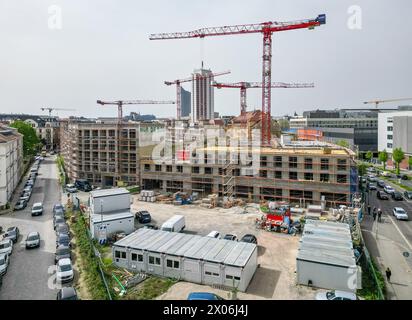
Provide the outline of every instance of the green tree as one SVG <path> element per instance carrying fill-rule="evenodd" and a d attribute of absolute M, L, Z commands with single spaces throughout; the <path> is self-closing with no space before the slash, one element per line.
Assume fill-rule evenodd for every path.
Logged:
<path fill-rule="evenodd" d="M 408 162 L 410 171 L 411 169 L 412 171 L 412 157 L 409 157 Z"/>
<path fill-rule="evenodd" d="M 23 150 L 24 156 L 34 155 L 36 153 L 38 146 L 39 148 L 40 141 L 38 137 L 34 128 L 29 124 L 23 121 L 19 120 L 12 122 L 11 126 L 17 129 L 19 133 L 23 135 Z"/>
<path fill-rule="evenodd" d="M 369 161 L 371 161 L 372 157 L 373 157 L 373 153 L 370 151 L 368 151 L 365 156 L 365 159 Z"/>
<path fill-rule="evenodd" d="M 367 173 L 366 172 L 367 167 L 365 163 L 359 163 L 358 166 L 358 174 L 359 176 L 363 176 Z"/>
<path fill-rule="evenodd" d="M 398 175 L 400 172 L 400 163 L 404 160 L 405 156 L 405 155 L 402 149 L 400 148 L 395 148 L 393 151 L 393 155 L 392 155 L 394 162 L 395 160 L 396 166 L 396 171 Z"/>
<path fill-rule="evenodd" d="M 336 144 L 337 145 L 342 147 L 349 148 L 349 143 L 345 140 L 342 139 L 342 140 L 337 141 Z"/>
<path fill-rule="evenodd" d="M 379 159 L 383 164 L 383 169 L 386 170 L 386 165 L 388 158 L 388 154 L 386 150 L 383 150 L 383 151 L 379 153 Z"/>

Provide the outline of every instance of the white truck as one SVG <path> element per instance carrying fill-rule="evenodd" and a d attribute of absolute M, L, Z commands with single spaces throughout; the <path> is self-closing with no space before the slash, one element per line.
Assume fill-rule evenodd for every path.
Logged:
<path fill-rule="evenodd" d="M 176 232 L 181 232 L 185 227 L 185 217 L 181 215 L 175 215 L 169 219 L 165 222 L 163 224 L 161 227 L 162 232 L 163 231 Z"/>

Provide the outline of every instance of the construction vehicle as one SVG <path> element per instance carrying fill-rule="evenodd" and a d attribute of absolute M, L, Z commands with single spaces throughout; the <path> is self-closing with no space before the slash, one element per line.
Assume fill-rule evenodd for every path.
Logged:
<path fill-rule="evenodd" d="M 252 33 L 259 33 L 263 34 L 263 52 L 262 75 L 262 109 L 261 132 L 261 141 L 262 145 L 270 145 L 271 137 L 271 92 L 272 54 L 272 34 L 275 32 L 287 31 L 299 29 L 307 29 L 311 30 L 321 25 L 326 24 L 326 14 L 320 14 L 314 19 L 310 19 L 288 22 L 266 22 L 258 24 L 251 24 L 216 27 L 203 28 L 187 32 L 180 32 L 153 34 L 148 38 L 152 40 L 185 39 L 192 38 L 203 38 L 211 36 L 238 35 L 244 35 Z"/>

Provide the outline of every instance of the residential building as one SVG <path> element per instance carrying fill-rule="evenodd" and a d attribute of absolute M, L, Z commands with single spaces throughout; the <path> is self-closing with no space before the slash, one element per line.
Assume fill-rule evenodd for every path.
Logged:
<path fill-rule="evenodd" d="M 194 71 L 192 75 L 192 106 L 191 118 L 192 122 L 196 123 L 200 120 L 207 120 L 214 119 L 214 88 L 212 85 L 213 80 L 212 71 L 202 68 Z"/>
<path fill-rule="evenodd" d="M 401 111 L 380 113 L 378 119 L 378 126 L 379 130 L 378 139 L 378 150 L 381 151 L 386 150 L 391 156 L 394 148 L 400 148 L 404 151 L 406 156 L 404 161 L 400 164 L 401 168 L 408 169 L 408 160 L 412 155 L 412 106 L 408 111 L 406 107 L 402 107 Z M 387 164 L 391 165 L 393 164 L 390 158 Z"/>
<path fill-rule="evenodd" d="M 141 173 L 141 184 L 143 189 L 156 189 L 166 192 L 174 192 L 181 191 L 190 193 L 197 192 L 202 196 L 214 193 L 224 197 L 242 197 L 257 201 L 262 199 L 271 200 L 288 201 L 295 204 L 305 205 L 310 204 L 320 204 L 323 197 L 329 207 L 339 204 L 350 204 L 352 196 L 357 190 L 357 171 L 355 161 L 355 153 L 350 150 L 330 144 L 321 142 L 288 142 L 277 147 L 265 147 L 252 149 L 245 147 L 209 147 L 197 149 L 195 156 L 189 154 L 190 159 L 183 161 L 176 159 L 172 161 L 159 159 L 142 159 L 140 163 Z M 248 159 L 251 157 L 256 159 L 257 171 L 249 166 L 242 165 L 242 159 Z"/>
<path fill-rule="evenodd" d="M 44 144 L 48 150 L 59 150 L 60 146 L 60 129 L 59 120 L 57 117 L 47 116 L 30 115 L 24 114 L 0 114 L 0 122 L 11 123 L 17 120 L 25 121 L 32 126 L 35 130 L 39 138 Z"/>
<path fill-rule="evenodd" d="M 0 125 L 0 209 L 6 205 L 10 201 L 14 191 L 18 185 L 18 184 L 23 173 L 23 137 L 16 129 Z"/>
<path fill-rule="evenodd" d="M 184 118 L 189 117 L 191 113 L 191 94 L 188 90 L 187 92 L 182 86 L 181 89 L 181 117 Z"/>

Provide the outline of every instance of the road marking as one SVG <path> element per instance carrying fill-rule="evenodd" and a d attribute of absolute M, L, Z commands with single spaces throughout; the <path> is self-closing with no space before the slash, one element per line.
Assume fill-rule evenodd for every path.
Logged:
<path fill-rule="evenodd" d="M 393 219 L 390 215 L 389 213 L 388 216 L 395 227 L 399 233 L 410 249 L 411 250 L 412 250 L 412 246 L 410 242 L 408 240 L 404 235 L 397 225 Z"/>

